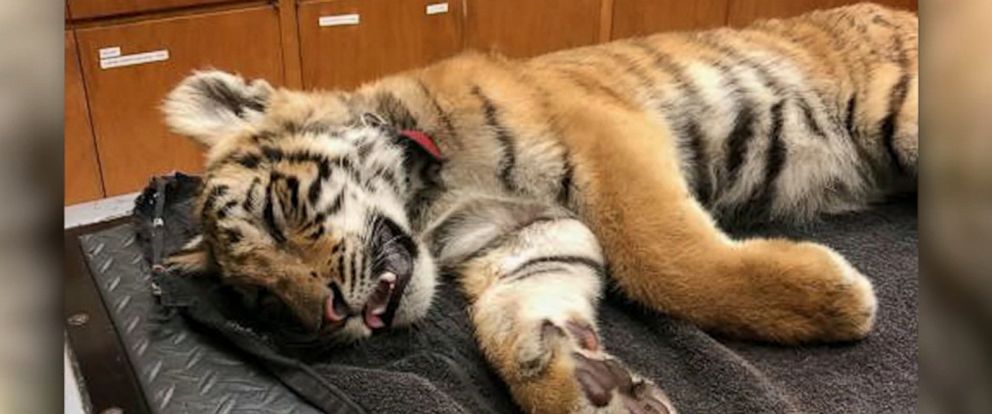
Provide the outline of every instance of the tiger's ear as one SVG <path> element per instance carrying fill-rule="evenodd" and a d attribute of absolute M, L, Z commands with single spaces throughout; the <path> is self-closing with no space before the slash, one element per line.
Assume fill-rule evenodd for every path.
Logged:
<path fill-rule="evenodd" d="M 181 82 L 166 98 L 162 106 L 168 126 L 175 132 L 190 137 L 208 147 L 213 146 L 223 138 L 237 133 L 262 118 L 273 89 L 265 80 L 254 80 L 249 83 L 239 76 L 219 71 L 198 71 Z"/>

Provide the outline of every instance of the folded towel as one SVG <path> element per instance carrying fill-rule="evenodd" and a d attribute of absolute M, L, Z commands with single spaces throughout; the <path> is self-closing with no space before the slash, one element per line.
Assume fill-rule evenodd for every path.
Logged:
<path fill-rule="evenodd" d="M 654 380 L 666 390 L 682 413 L 891 412 L 915 412 L 917 377 L 917 311 L 918 282 L 916 200 L 905 199 L 881 205 L 862 213 L 833 217 L 800 228 L 780 226 L 734 231 L 735 236 L 773 235 L 820 241 L 838 250 L 874 282 L 879 304 L 877 326 L 868 339 L 856 343 L 791 347 L 737 341 L 711 336 L 692 325 L 646 309 L 628 301 L 609 287 L 598 317 L 606 347 L 638 372 Z M 428 318 L 407 329 L 393 330 L 354 345 L 315 352 L 293 350 L 240 311 L 232 293 L 217 282 L 216 275 L 182 276 L 159 274 L 154 277 L 162 293 L 159 303 L 186 316 L 244 353 L 236 353 L 264 367 L 311 405 L 326 412 L 518 413 L 503 383 L 488 367 L 474 341 L 465 302 L 451 278 L 444 277 Z M 178 248 L 196 231 L 196 221 L 190 214 L 198 178 L 182 175 L 158 178 L 137 201 L 134 223 L 146 258 L 152 260 Z M 165 226 L 153 226 L 158 217 Z"/>

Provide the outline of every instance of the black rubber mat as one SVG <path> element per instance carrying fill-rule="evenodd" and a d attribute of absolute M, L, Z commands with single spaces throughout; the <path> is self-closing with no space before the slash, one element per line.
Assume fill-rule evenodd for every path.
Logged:
<path fill-rule="evenodd" d="M 125 224 L 114 228 L 80 237 L 93 276 L 126 350 L 151 410 L 158 413 L 230 413 L 253 412 L 280 413 L 319 413 L 260 367 L 242 358 L 227 345 L 216 340 L 210 335 L 191 328 L 183 318 L 166 318 L 153 296 L 150 269 L 136 240 L 133 225 Z"/>

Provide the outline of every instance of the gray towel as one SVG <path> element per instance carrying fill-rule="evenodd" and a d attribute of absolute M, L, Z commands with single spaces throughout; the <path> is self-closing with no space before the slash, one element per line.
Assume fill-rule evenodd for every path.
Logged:
<path fill-rule="evenodd" d="M 736 341 L 712 336 L 693 326 L 632 304 L 610 288 L 598 317 L 607 348 L 639 372 L 661 384 L 682 413 L 730 413 L 841 412 L 902 413 L 915 411 L 917 378 L 917 311 L 918 282 L 916 201 L 907 199 L 878 206 L 866 212 L 831 218 L 798 229 L 780 226 L 733 232 L 738 236 L 752 234 L 786 236 L 820 241 L 838 250 L 873 280 L 879 301 L 878 323 L 870 337 L 857 343 L 792 347 Z M 498 377 L 488 368 L 474 342 L 463 299 L 450 278 L 445 277 L 428 317 L 410 328 L 388 332 L 361 343 L 305 356 L 306 373 L 320 380 L 302 385 L 293 381 L 298 367 L 259 362 L 301 394 L 304 399 L 329 412 L 348 406 L 369 412 L 505 413 L 518 411 Z M 173 191 L 163 209 L 167 226 L 190 226 L 187 193 Z M 149 232 L 151 202 L 140 200 L 136 213 L 139 235 Z M 167 247 L 182 244 L 174 239 L 190 232 L 174 227 L 165 234 Z M 327 389 L 333 390 L 334 398 L 320 400 Z M 219 306 L 219 301 L 212 300 L 200 306 Z M 163 286 L 166 290 L 183 287 Z"/>

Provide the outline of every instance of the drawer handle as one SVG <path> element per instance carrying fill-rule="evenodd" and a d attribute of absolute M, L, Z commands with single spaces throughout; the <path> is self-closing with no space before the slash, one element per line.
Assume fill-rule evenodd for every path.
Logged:
<path fill-rule="evenodd" d="M 127 66 L 136 65 L 154 62 L 164 61 L 169 59 L 169 51 L 165 49 L 153 51 L 133 54 L 101 59 L 100 64 L 101 69 L 108 69 Z"/>
<path fill-rule="evenodd" d="M 338 26 L 345 25 L 356 25 L 360 23 L 360 15 L 356 13 L 352 14 L 345 14 L 337 15 L 319 16 L 318 23 L 320 27 Z"/>
<path fill-rule="evenodd" d="M 426 6 L 426 14 L 428 15 L 443 14 L 449 12 L 449 6 L 447 2 L 440 3 L 430 4 Z"/>

